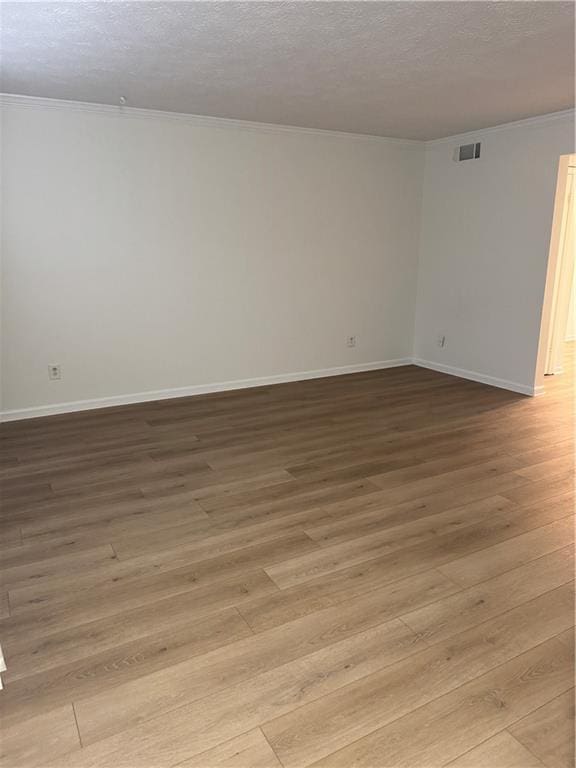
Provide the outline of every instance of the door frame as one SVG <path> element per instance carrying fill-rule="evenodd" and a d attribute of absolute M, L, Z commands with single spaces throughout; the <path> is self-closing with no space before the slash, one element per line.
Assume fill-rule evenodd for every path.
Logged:
<path fill-rule="evenodd" d="M 545 375 L 549 373 L 559 373 L 556 360 L 560 346 L 559 335 L 559 316 L 566 314 L 562 305 L 563 297 L 561 289 L 567 283 L 570 287 L 574 264 L 573 259 L 563 258 L 569 222 L 569 192 L 574 192 L 574 180 L 570 169 L 576 167 L 576 155 L 562 155 L 559 160 L 552 226 L 541 322 L 535 380 L 535 393 L 540 394 L 544 391 Z"/>

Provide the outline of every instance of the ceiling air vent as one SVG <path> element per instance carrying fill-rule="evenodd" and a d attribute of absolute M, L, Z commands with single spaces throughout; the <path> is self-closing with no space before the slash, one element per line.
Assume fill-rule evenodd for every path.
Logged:
<path fill-rule="evenodd" d="M 459 162 L 480 158 L 481 142 L 462 145 L 456 149 L 454 155 L 454 159 Z"/>

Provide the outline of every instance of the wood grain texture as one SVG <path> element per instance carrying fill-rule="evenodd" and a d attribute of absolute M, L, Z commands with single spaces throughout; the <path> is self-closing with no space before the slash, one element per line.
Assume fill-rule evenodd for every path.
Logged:
<path fill-rule="evenodd" d="M 120 722 L 125 722 L 131 710 L 126 701 L 118 701 L 125 691 L 124 685 L 132 681 L 157 680 L 153 674 L 166 668 L 181 672 L 181 661 L 193 666 L 199 656 L 251 636 L 251 631 L 235 609 L 231 608 L 192 622 L 186 622 L 134 640 L 114 645 L 109 649 L 97 652 L 92 648 L 89 655 L 74 661 L 69 661 L 26 676 L 10 680 L 10 685 L 0 700 L 0 713 L 3 724 L 10 724 L 25 715 L 40 713 L 58 704 L 68 702 L 71 697 L 76 701 L 76 708 L 81 707 L 83 698 L 94 695 L 97 700 L 107 694 L 113 703 L 110 707 L 110 715 L 121 712 Z M 158 703 L 160 689 L 154 694 Z M 178 691 L 174 688 L 171 692 L 176 697 Z M 138 704 L 143 707 L 144 703 L 141 699 Z"/>
<path fill-rule="evenodd" d="M 61 756 L 80 746 L 80 742 L 77 729 L 72 705 L 69 704 L 60 708 L 56 708 L 45 714 L 32 718 L 26 719 L 10 727 L 3 727 L 0 742 L 0 758 L 2 765 L 15 766 L 44 766 L 48 761 Z"/>
<path fill-rule="evenodd" d="M 503 766 L 510 768 L 543 768 L 543 763 L 507 731 L 502 731 L 453 761 L 447 762 L 447 768 L 485 768 Z"/>
<path fill-rule="evenodd" d="M 427 703 L 466 683 L 562 632 L 573 623 L 573 589 L 563 587 L 512 610 L 507 613 L 420 652 L 405 660 L 328 694 L 263 726 L 264 732 L 285 768 L 313 763 L 332 751 L 353 743 L 382 726 L 413 710 L 417 711 Z M 568 651 L 563 657 L 568 665 Z"/>
<path fill-rule="evenodd" d="M 502 724 L 509 724 L 520 715 L 566 689 L 570 683 L 565 676 L 571 668 L 573 657 L 562 644 L 552 640 L 519 656 L 448 694 L 439 698 L 386 726 L 379 728 L 365 738 L 315 764 L 315 768 L 330 766 L 351 766 L 367 768 L 376 765 L 393 765 L 402 768 L 420 768 L 437 765 L 493 735 Z"/>
<path fill-rule="evenodd" d="M 575 715 L 574 688 L 541 707 L 510 727 L 510 732 L 521 743 L 534 754 L 549 768 L 569 768 L 573 765 L 575 748 L 574 730 L 575 726 Z"/>
<path fill-rule="evenodd" d="M 179 764 L 180 768 L 283 768 L 259 728 L 232 739 L 232 740 Z"/>
<path fill-rule="evenodd" d="M 402 615 L 402 620 L 419 633 L 424 634 L 427 639 L 438 642 L 506 611 L 522 603 L 527 602 L 558 587 L 572 582 L 574 574 L 574 554 L 572 546 L 561 549 L 518 568 L 432 603 L 420 609 Z"/>
<path fill-rule="evenodd" d="M 414 654 L 422 642 L 400 620 L 393 620 L 297 660 L 277 667 L 269 671 L 143 722 L 112 736 L 92 743 L 79 755 L 72 754 L 58 762 L 63 768 L 79 765 L 86 766 L 170 765 L 214 747 L 278 715 L 288 713 L 374 671 Z M 80 722 L 80 733 L 92 735 Z"/>
<path fill-rule="evenodd" d="M 552 499 L 549 505 L 561 515 L 568 515 L 552 523 L 535 529 L 516 537 L 513 542 L 504 542 L 439 567 L 440 570 L 456 582 L 465 587 L 491 578 L 512 568 L 553 551 L 574 543 L 574 523 L 572 515 L 574 507 L 574 501 L 571 495 Z M 522 509 L 528 514 L 530 510 L 529 506 Z"/>
<path fill-rule="evenodd" d="M 8 666 L 0 699 L 1 755 L 6 768 L 306 768 L 310 765 L 376 768 L 481 768 L 572 768 L 573 586 L 573 359 L 568 352 L 564 375 L 547 381 L 546 397 L 531 398 L 411 367 L 3 424 L 0 436 L 0 639 Z"/>
<path fill-rule="evenodd" d="M 373 635 L 363 635 L 365 631 L 383 624 L 398 615 L 410 604 L 427 603 L 442 595 L 454 592 L 454 585 L 433 572 L 427 572 L 426 579 L 417 576 L 402 583 L 392 596 L 388 590 L 377 590 L 354 599 L 245 639 L 242 643 L 235 643 L 229 650 L 225 647 L 203 656 L 138 679 L 125 685 L 75 703 L 85 742 L 95 740 L 105 734 L 113 733 L 178 706 L 203 698 L 207 690 L 214 694 L 231 686 L 333 645 L 339 641 L 359 635 L 360 645 Z"/>

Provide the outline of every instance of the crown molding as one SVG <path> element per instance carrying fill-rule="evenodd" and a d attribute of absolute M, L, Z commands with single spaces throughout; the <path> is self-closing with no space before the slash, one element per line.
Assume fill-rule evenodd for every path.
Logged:
<path fill-rule="evenodd" d="M 485 135 L 522 127 L 537 126 L 560 120 L 570 119 L 574 121 L 576 117 L 576 109 L 571 109 L 549 113 L 430 140 L 417 140 L 388 137 L 365 134 L 241 120 L 133 107 L 123 106 L 0 93 L 0 108 L 10 107 L 24 109 L 35 109 L 75 112 L 134 119 L 175 121 L 198 127 L 280 134 L 297 134 L 336 139 L 388 144 L 394 146 L 408 148 L 431 148 L 438 145 L 474 139 Z"/>
<path fill-rule="evenodd" d="M 575 108 L 566 110 L 530 117 L 515 121 L 448 136 L 424 142 L 427 148 L 448 143 L 452 143 L 462 140 L 470 140 L 485 135 L 514 129 L 524 127 L 537 126 L 566 119 L 570 119 L 574 121 L 576 114 Z"/>
<path fill-rule="evenodd" d="M 420 148 L 424 146 L 425 141 L 386 137 L 372 135 L 267 123 L 253 122 L 242 120 L 140 108 L 128 106 L 120 106 L 0 93 L 0 108 L 37 109 L 84 113 L 133 119 L 174 121 L 198 127 L 280 134 L 294 134 L 314 136 L 326 138 L 388 144 L 399 147 L 410 148 Z"/>

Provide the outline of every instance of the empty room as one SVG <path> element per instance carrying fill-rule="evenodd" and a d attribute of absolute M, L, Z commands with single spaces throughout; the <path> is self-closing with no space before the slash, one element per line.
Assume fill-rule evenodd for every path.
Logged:
<path fill-rule="evenodd" d="M 574 472 L 576 280 L 575 6 L 553 0 L 411 1 L 252 0 L 31 2 L 0 1 L 1 338 L 0 419 L 0 765 L 11 768 L 574 768 Z"/>

